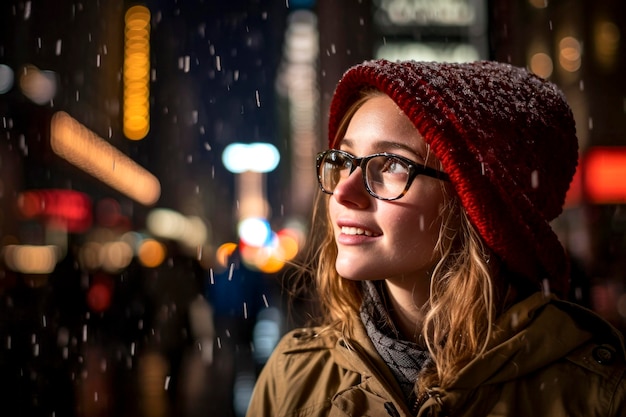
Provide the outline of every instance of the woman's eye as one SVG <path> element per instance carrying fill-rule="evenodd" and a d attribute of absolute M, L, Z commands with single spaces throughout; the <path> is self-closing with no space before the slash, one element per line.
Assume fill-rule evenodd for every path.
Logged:
<path fill-rule="evenodd" d="M 382 168 L 382 172 L 394 174 L 406 173 L 406 166 L 400 161 L 394 158 L 388 158 Z"/>

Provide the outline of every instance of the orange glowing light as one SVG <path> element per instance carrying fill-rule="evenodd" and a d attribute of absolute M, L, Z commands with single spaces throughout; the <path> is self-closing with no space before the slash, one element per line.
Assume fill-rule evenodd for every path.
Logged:
<path fill-rule="evenodd" d="M 56 112 L 52 118 L 51 125 L 51 146 L 54 153 L 108 185 L 140 203 L 148 206 L 153 204 L 159 199 L 161 190 L 158 179 L 130 158 L 88 129 L 65 112 Z"/>
<path fill-rule="evenodd" d="M 242 242 L 240 246 L 241 259 L 248 267 L 266 273 L 275 273 L 281 270 L 285 266 L 284 257 L 280 248 L 273 246 L 264 246 L 262 247 L 247 245 Z"/>
<path fill-rule="evenodd" d="M 590 149 L 584 157 L 583 174 L 583 186 L 588 201 L 592 203 L 605 204 L 621 204 L 626 203 L 626 172 L 626 147 L 596 147 Z"/>
<path fill-rule="evenodd" d="M 292 233 L 286 229 L 277 233 L 279 243 L 279 247 L 282 253 L 283 259 L 286 261 L 292 260 L 297 255 L 299 248 L 297 237 Z"/>
<path fill-rule="evenodd" d="M 216 260 L 220 266 L 225 267 L 227 266 L 230 257 L 234 252 L 237 248 L 237 244 L 231 242 L 227 242 L 219 246 L 216 252 Z"/>
<path fill-rule="evenodd" d="M 268 256 L 263 258 L 258 261 L 257 267 L 260 271 L 269 274 L 278 272 L 285 266 L 285 262 L 281 259 L 273 252 L 272 252 L 268 254 Z"/>
<path fill-rule="evenodd" d="M 533 73 L 545 79 L 549 78 L 553 72 L 553 63 L 552 59 L 548 54 L 541 52 L 532 55 L 530 62 L 530 68 Z"/>
<path fill-rule="evenodd" d="M 149 268 L 153 268 L 157 267 L 162 264 L 165 259 L 166 254 L 166 250 L 163 244 L 153 239 L 146 239 L 140 244 L 137 255 L 139 260 L 141 264 Z"/>
<path fill-rule="evenodd" d="M 123 130 L 126 137 L 132 140 L 139 140 L 144 138 L 150 129 L 149 96 L 150 50 L 150 12 L 148 8 L 138 5 L 128 9 L 125 18 L 125 46 L 124 69 L 124 95 L 123 106 L 124 110 L 123 125 Z"/>

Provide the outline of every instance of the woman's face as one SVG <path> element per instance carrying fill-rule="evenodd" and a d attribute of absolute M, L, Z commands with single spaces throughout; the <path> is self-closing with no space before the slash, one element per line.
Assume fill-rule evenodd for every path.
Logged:
<path fill-rule="evenodd" d="M 417 176 L 404 196 L 394 201 L 379 200 L 369 194 L 363 184 L 361 169 L 357 168 L 350 176 L 339 184 L 329 200 L 329 213 L 338 250 L 336 268 L 340 276 L 354 280 L 373 280 L 384 279 L 408 283 L 429 276 L 430 270 L 437 260 L 434 249 L 439 236 L 442 219 L 439 213 L 444 200 L 444 192 L 440 180 L 421 175 Z M 345 136 L 339 143 L 339 148 L 358 157 L 384 152 L 399 154 L 421 164 L 425 161 L 427 149 L 422 137 L 408 118 L 388 96 L 374 96 L 363 104 L 350 121 Z M 430 156 L 427 165 L 437 167 L 434 157 Z"/>

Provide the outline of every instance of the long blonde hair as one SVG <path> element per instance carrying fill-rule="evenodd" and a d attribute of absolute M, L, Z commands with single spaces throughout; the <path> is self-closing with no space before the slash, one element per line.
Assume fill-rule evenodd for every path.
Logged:
<path fill-rule="evenodd" d="M 495 259 L 471 224 L 456 195 L 449 189 L 450 185 L 442 185 L 445 198 L 440 214 L 443 219 L 439 239 L 435 248 L 440 258 L 432 273 L 429 301 L 425 307 L 425 317 L 422 329 L 422 336 L 432 357 L 434 366 L 423 370 L 417 383 L 418 392 L 424 392 L 434 386 L 444 388 L 450 384 L 463 366 L 486 349 L 496 315 L 502 310 L 495 306 L 506 289 L 494 287 Z M 321 323 L 326 331 L 335 329 L 349 340 L 353 329 L 360 319 L 359 312 L 362 301 L 361 282 L 341 278 L 335 268 L 337 253 L 332 226 L 327 213 L 328 196 L 319 192 L 313 218 L 310 250 L 306 265 L 308 272 L 313 275 L 321 316 Z M 348 110 L 340 123 L 337 139 L 342 137 L 352 116 L 365 101 L 383 93 L 376 91 L 366 91 Z"/>

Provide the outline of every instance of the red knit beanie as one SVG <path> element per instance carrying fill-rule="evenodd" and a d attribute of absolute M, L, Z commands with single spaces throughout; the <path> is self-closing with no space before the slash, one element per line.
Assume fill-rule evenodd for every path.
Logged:
<path fill-rule="evenodd" d="M 447 173 L 471 221 L 485 242 L 501 259 L 509 270 L 529 279 L 535 284 L 549 283 L 551 291 L 563 295 L 568 290 L 569 268 L 566 254 L 549 223 L 561 213 L 567 191 L 577 166 L 578 148 L 573 115 L 562 94 L 556 86 L 522 69 L 506 64 L 486 61 L 458 64 L 454 63 L 394 62 L 377 60 L 362 63 L 349 69 L 339 82 L 331 102 L 329 120 L 329 142 L 331 147 L 338 146 L 335 139 L 340 121 L 352 103 L 358 100 L 363 89 L 375 88 L 389 95 L 412 121 Z"/>

